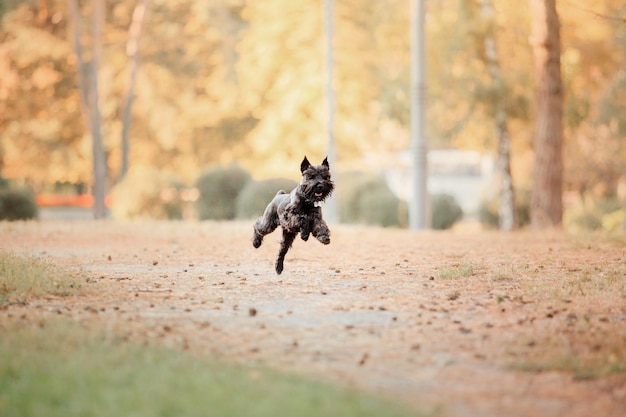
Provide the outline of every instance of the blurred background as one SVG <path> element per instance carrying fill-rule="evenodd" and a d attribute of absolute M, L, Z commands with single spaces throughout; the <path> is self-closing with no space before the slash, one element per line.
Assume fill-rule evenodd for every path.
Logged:
<path fill-rule="evenodd" d="M 320 0 L 32 0 L 2 0 L 0 7 L 0 214 L 5 219 L 40 217 L 93 217 L 94 176 L 103 175 L 107 215 L 115 218 L 242 219 L 257 217 L 279 188 L 292 189 L 300 179 L 299 165 L 304 155 L 317 164 L 328 154 L 324 90 L 325 76 L 323 6 Z M 536 80 L 532 47 L 529 41 L 532 15 L 528 3 L 515 0 L 485 0 L 432 0 L 426 3 L 425 19 L 427 98 L 425 134 L 429 151 L 428 185 L 433 228 L 448 228 L 465 222 L 498 228 L 498 139 L 493 129 L 499 106 L 504 109 L 510 141 L 510 168 L 515 194 L 516 225 L 528 224 L 533 178 Z M 335 161 L 332 169 L 337 186 L 339 221 L 406 228 L 410 182 L 410 0 L 334 0 Z M 626 195 L 626 6 L 622 0 L 559 0 L 563 102 L 563 227 L 570 229 L 621 229 Z M 494 54 L 486 45 L 494 45 L 499 75 L 493 76 Z"/>

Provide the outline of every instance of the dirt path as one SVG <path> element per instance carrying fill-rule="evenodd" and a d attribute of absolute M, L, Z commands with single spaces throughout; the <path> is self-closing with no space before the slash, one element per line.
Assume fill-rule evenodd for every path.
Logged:
<path fill-rule="evenodd" d="M 626 363 L 626 261 L 623 241 L 574 238 L 563 234 L 427 233 L 335 226 L 330 246 L 296 240 L 281 276 L 274 275 L 273 262 L 278 249 L 278 233 L 268 236 L 260 249 L 254 250 L 250 242 L 250 223 L 136 223 L 42 221 L 38 223 L 0 223 L 0 249 L 49 257 L 57 264 L 83 269 L 85 277 L 98 281 L 98 292 L 88 296 L 35 300 L 25 306 L 14 305 L 0 313 L 32 321 L 41 316 L 58 315 L 123 334 L 135 341 L 163 344 L 202 355 L 217 355 L 233 361 L 264 363 L 276 368 L 308 374 L 398 398 L 425 410 L 438 410 L 441 416 L 626 416 L 626 378 L 624 372 L 593 379 L 576 378 L 573 372 L 554 371 L 530 372 L 517 369 L 542 365 L 576 370 L 586 365 L 617 370 Z"/>

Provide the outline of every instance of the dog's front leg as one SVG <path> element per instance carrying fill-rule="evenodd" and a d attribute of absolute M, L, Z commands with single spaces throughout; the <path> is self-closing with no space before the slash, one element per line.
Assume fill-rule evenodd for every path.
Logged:
<path fill-rule="evenodd" d="M 299 225 L 301 239 L 304 241 L 307 241 L 311 232 L 311 230 L 310 219 L 306 216 L 301 216 L 299 221 L 300 227 Z"/>
<path fill-rule="evenodd" d="M 318 212 L 315 215 L 313 220 L 312 233 L 314 237 L 318 239 L 322 243 L 326 245 L 330 243 L 330 231 L 327 224 L 323 219 L 321 213 L 321 209 L 318 208 Z"/>
<path fill-rule="evenodd" d="M 280 250 L 276 261 L 275 268 L 276 272 L 280 275 L 282 273 L 284 265 L 284 260 L 285 256 L 292 244 L 294 240 L 297 235 L 297 232 L 290 232 L 283 228 L 283 234 L 282 239 L 280 245 Z"/>

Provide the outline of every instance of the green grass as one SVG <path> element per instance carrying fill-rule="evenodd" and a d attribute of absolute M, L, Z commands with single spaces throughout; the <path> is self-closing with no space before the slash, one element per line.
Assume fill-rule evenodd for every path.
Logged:
<path fill-rule="evenodd" d="M 441 279 L 457 279 L 470 276 L 474 274 L 474 266 L 470 263 L 464 263 L 455 266 L 451 268 L 442 269 L 438 271 L 438 274 Z"/>
<path fill-rule="evenodd" d="M 621 363 L 604 365 L 599 367 L 584 363 L 578 358 L 570 356 L 561 356 L 540 362 L 534 361 L 523 362 L 510 366 L 514 369 L 529 372 L 539 373 L 549 371 L 562 371 L 571 373 L 575 379 L 580 380 L 594 379 L 615 374 L 626 373 L 626 365 Z"/>
<path fill-rule="evenodd" d="M 577 379 L 591 379 L 604 377 L 609 375 L 622 374 L 626 377 L 626 335 L 620 322 L 606 323 L 605 328 L 597 325 L 598 317 L 585 315 L 568 325 L 552 332 L 524 336 L 520 335 L 515 355 L 517 359 L 509 363 L 511 368 L 530 372 L 561 371 L 570 373 Z"/>
<path fill-rule="evenodd" d="M 54 321 L 26 327 L 17 323 L 0 325 L 0 415 L 4 417 L 55 416 L 63 417 L 120 416 L 146 417 L 171 416 L 267 417 L 296 416 L 300 417 L 401 416 L 418 415 L 397 404 L 386 402 L 371 395 L 343 389 L 297 376 L 280 374 L 266 369 L 237 366 L 200 358 L 184 352 L 157 347 L 143 346 L 96 334 L 77 325 Z"/>
<path fill-rule="evenodd" d="M 570 347 L 551 344 L 549 339 L 538 340 L 536 344 L 541 351 L 531 355 L 527 358 L 511 364 L 511 368 L 529 372 L 562 371 L 571 373 L 577 379 L 593 379 L 618 374 L 626 375 L 626 357 L 624 350 L 626 339 L 624 335 L 612 335 L 605 335 L 604 341 L 590 349 L 578 349 L 574 352 Z M 572 344 L 581 342 L 569 340 Z M 545 344 L 544 348 L 540 347 Z"/>
<path fill-rule="evenodd" d="M 22 256 L 0 251 L 0 305 L 14 302 L 21 303 L 30 298 L 51 295 L 63 296 L 80 291 L 83 286 L 79 278 L 68 271 L 63 270 L 42 259 L 28 256 Z"/>

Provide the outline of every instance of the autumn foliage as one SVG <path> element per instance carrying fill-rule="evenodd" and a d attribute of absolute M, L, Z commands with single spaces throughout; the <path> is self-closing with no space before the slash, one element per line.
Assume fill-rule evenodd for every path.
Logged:
<path fill-rule="evenodd" d="M 324 125 L 322 8 L 318 0 L 231 0 L 213 3 L 202 0 L 150 1 L 136 49 L 128 50 L 135 0 L 105 2 L 102 51 L 99 63 L 99 99 L 109 192 L 122 178 L 122 136 L 133 53 L 138 53 L 129 136 L 129 165 L 168 170 L 190 186 L 208 166 L 238 163 L 256 178 L 294 177 L 293 162 L 304 155 L 325 155 L 327 143 Z M 516 189 L 532 189 L 535 78 L 529 38 L 532 14 L 528 3 L 492 0 L 494 13 L 490 22 L 480 11 L 481 2 L 474 0 L 428 2 L 426 23 L 428 103 L 426 119 L 429 148 L 464 148 L 495 154 L 494 105 L 503 91 L 511 145 L 511 171 Z M 92 183 L 91 146 L 86 116 L 82 112 L 77 76 L 77 59 L 71 37 L 70 14 L 65 0 L 31 1 L 12 0 L 0 6 L 0 170 L 5 177 L 27 182 L 39 192 L 49 183 Z M 561 68 L 563 79 L 563 187 L 565 194 L 596 199 L 618 196 L 624 182 L 626 115 L 624 62 L 626 55 L 625 4 L 617 0 L 558 2 L 557 7 L 561 24 Z M 335 61 L 337 170 L 348 170 L 366 154 L 393 153 L 407 148 L 409 143 L 409 3 L 398 0 L 377 1 L 345 0 L 336 2 Z M 90 61 L 90 27 L 93 2 L 78 2 L 86 63 Z M 487 37 L 497 46 L 502 84 L 493 84 L 484 47 Z"/>

